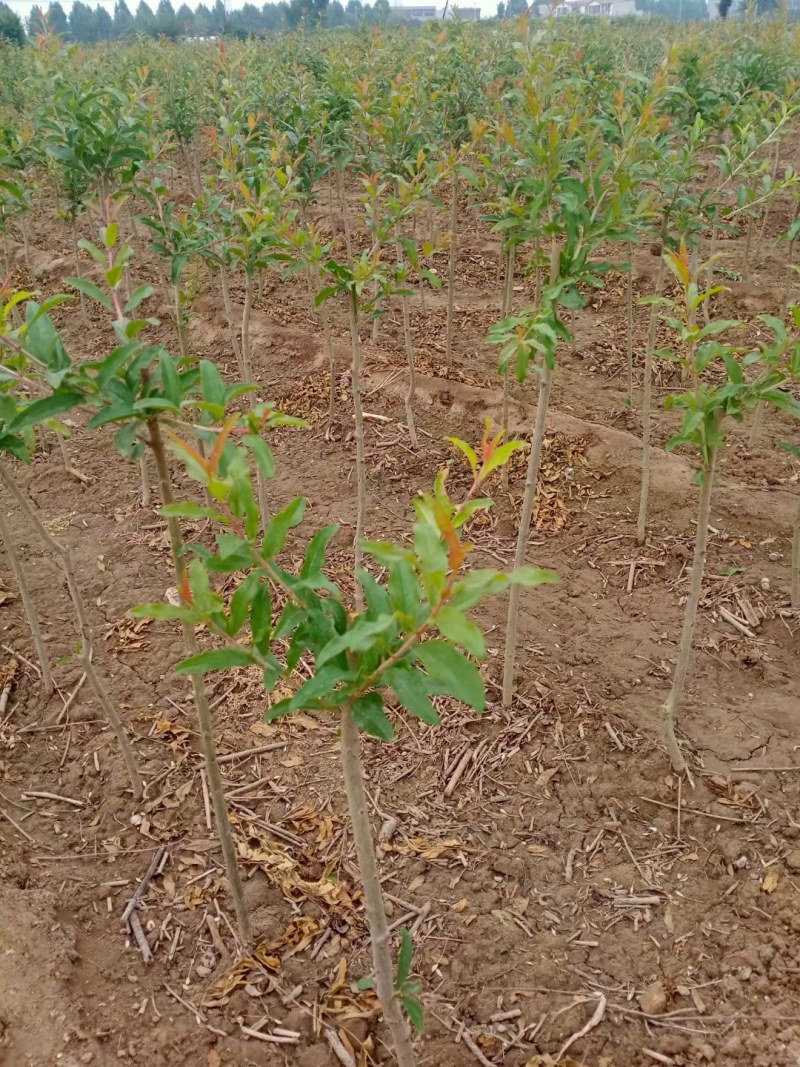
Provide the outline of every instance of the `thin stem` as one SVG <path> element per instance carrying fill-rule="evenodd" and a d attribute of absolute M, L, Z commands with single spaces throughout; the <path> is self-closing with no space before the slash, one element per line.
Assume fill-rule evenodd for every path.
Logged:
<path fill-rule="evenodd" d="M 524 565 L 526 551 L 537 486 L 542 447 L 546 428 L 550 394 L 553 380 L 553 368 L 550 361 L 545 360 L 540 385 L 536 415 L 526 476 L 526 480 L 515 555 L 515 568 Z M 504 657 L 502 700 L 504 708 L 510 706 L 513 694 L 521 586 L 513 584 L 510 591 Z M 553 285 L 557 279 L 559 270 L 559 242 L 555 235 L 552 239 L 550 261 L 550 281 Z"/>
<path fill-rule="evenodd" d="M 363 611 L 363 594 L 358 577 L 363 555 L 362 544 L 365 534 L 366 506 L 366 477 L 363 414 L 361 399 L 361 368 L 362 356 L 358 325 L 358 297 L 353 289 L 350 293 L 350 318 L 352 353 L 352 384 L 355 425 L 357 490 L 357 505 L 355 539 L 355 605 L 358 612 Z"/>
<path fill-rule="evenodd" d="M 143 452 L 139 459 L 141 487 L 141 506 L 144 508 L 149 508 L 151 504 L 151 489 L 147 463 L 147 459 L 146 452 Z"/>
<path fill-rule="evenodd" d="M 512 242 L 508 247 L 505 259 L 505 278 L 501 306 L 501 318 L 505 319 L 511 313 L 513 302 L 513 285 L 516 247 Z M 511 362 L 509 361 L 503 375 L 503 391 L 502 424 L 503 436 L 507 441 L 509 430 L 510 386 L 511 380 Z M 507 490 L 509 478 L 508 463 L 502 466 L 501 483 L 503 490 Z"/>
<path fill-rule="evenodd" d="M 627 366 L 628 396 L 632 407 L 633 403 L 633 376 L 634 326 L 633 301 L 633 241 L 628 241 L 628 271 L 626 297 L 627 339 Z"/>
<path fill-rule="evenodd" d="M 455 274 L 457 247 L 458 199 L 458 184 L 456 175 L 454 173 L 450 209 L 448 271 L 447 320 L 446 329 L 446 361 L 449 367 L 452 363 L 452 351 L 454 304 Z"/>
<path fill-rule="evenodd" d="M 409 441 L 412 448 L 417 449 L 418 443 L 413 406 L 416 384 L 414 347 L 412 340 L 410 324 L 410 310 L 408 296 L 401 296 L 404 343 L 409 375 L 407 388 L 404 400 L 406 419 L 409 432 Z M 400 239 L 399 227 L 395 233 L 395 246 L 398 263 L 402 258 L 402 247 Z"/>
<path fill-rule="evenodd" d="M 352 262 L 353 254 L 352 239 L 349 215 L 345 191 L 344 176 L 344 169 L 337 166 L 336 170 L 340 207 L 342 213 L 345 237 L 345 243 L 348 260 Z"/>
<path fill-rule="evenodd" d="M 650 458 L 653 361 L 657 321 L 658 321 L 657 306 L 651 305 L 645 356 L 642 402 L 642 470 L 639 511 L 637 523 L 637 544 L 641 545 L 645 544 L 649 496 L 650 474 Z M 656 283 L 656 297 L 661 294 L 664 278 L 664 263 L 661 257 Z"/>
<path fill-rule="evenodd" d="M 344 704 L 341 715 L 341 754 L 344 780 L 357 858 L 364 891 L 365 908 L 369 925 L 372 955 L 378 995 L 393 1042 L 397 1067 L 414 1067 L 415 1060 L 408 1028 L 395 992 L 391 948 L 391 935 L 388 924 L 368 810 L 361 754 L 361 739 L 350 704 Z"/>
<path fill-rule="evenodd" d="M 188 355 L 188 349 L 182 305 L 179 283 L 176 283 L 172 285 L 174 311 L 181 358 L 186 359 Z"/>
<path fill-rule="evenodd" d="M 230 294 L 227 272 L 224 266 L 219 267 L 219 276 L 223 300 L 223 304 L 227 321 L 230 341 L 232 350 L 235 356 L 241 377 L 246 381 L 241 350 L 236 334 L 234 322 L 233 309 Z"/>
<path fill-rule="evenodd" d="M 15 577 L 21 596 L 25 613 L 39 661 L 43 690 L 47 698 L 55 691 L 48 655 L 44 645 L 36 609 L 29 590 L 26 577 L 12 540 L 1 507 L 0 508 L 0 538 L 4 545 L 10 567 Z"/>
<path fill-rule="evenodd" d="M 225 868 L 233 900 L 240 938 L 246 947 L 251 943 L 249 915 L 237 862 L 236 848 L 231 829 L 214 739 L 212 719 L 203 674 L 192 674 L 191 679 L 198 721 L 200 742 L 204 758 L 210 795 Z M 149 419 L 148 424 L 150 444 L 154 457 L 162 501 L 165 506 L 174 502 L 163 440 L 158 419 Z M 182 596 L 187 584 L 187 573 L 184 555 L 184 545 L 179 519 L 170 516 L 167 520 L 173 563 L 178 587 Z M 183 623 L 182 627 L 185 646 L 190 655 L 199 651 L 193 625 Z"/>
<path fill-rule="evenodd" d="M 796 611 L 800 609 L 800 504 L 796 513 L 794 525 L 792 548 L 791 600 L 791 606 Z"/>
<path fill-rule="evenodd" d="M 672 687 L 662 711 L 665 741 L 673 769 L 677 774 L 685 770 L 685 762 L 675 735 L 675 717 L 682 697 L 691 657 L 693 636 L 702 589 L 708 540 L 708 530 L 714 473 L 717 456 L 717 448 L 712 446 L 709 465 L 704 469 L 698 513 L 698 520 L 689 593 L 685 608 L 683 627 Z"/>
<path fill-rule="evenodd" d="M 73 253 L 75 273 L 77 278 L 82 279 L 82 274 L 78 244 L 77 230 L 74 216 L 71 221 L 71 225 L 73 245 Z M 79 300 L 82 318 L 84 326 L 88 326 L 85 297 L 83 292 L 79 289 Z"/>
<path fill-rule="evenodd" d="M 253 280 L 250 272 L 245 272 L 245 298 L 243 310 L 241 333 L 242 367 L 244 371 L 244 378 L 246 382 L 253 382 L 251 362 L 250 328 L 253 294 Z M 260 466 L 256 463 L 256 480 L 258 503 L 261 516 L 262 524 L 266 522 L 268 507 L 266 480 Z M 251 410 L 255 407 L 257 402 L 255 394 L 251 392 L 250 397 Z"/>

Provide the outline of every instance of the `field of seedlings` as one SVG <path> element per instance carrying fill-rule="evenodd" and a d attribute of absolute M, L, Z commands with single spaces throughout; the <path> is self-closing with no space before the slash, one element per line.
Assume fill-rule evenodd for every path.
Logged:
<path fill-rule="evenodd" d="M 83 50 L 47 36 L 24 48 L 0 44 L 0 1061 L 9 1067 L 126 1063 L 151 1067 L 544 1067 L 797 1066 L 800 1057 L 800 289 L 793 258 L 800 229 L 800 29 L 779 19 L 707 24 L 527 20 L 285 35 L 262 41 L 134 42 Z"/>

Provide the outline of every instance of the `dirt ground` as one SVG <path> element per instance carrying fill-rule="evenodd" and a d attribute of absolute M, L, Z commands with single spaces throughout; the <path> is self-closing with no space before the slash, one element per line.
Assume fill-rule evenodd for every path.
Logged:
<path fill-rule="evenodd" d="M 500 707 L 498 686 L 506 606 L 489 601 L 480 620 L 487 633 L 489 708 L 483 718 L 451 703 L 438 729 L 400 718 L 394 744 L 364 742 L 377 829 L 386 823 L 380 861 L 393 922 L 412 928 L 427 1020 L 418 1062 L 429 1067 L 543 1067 L 556 1061 L 598 1067 L 721 1064 L 780 1067 L 800 1064 L 800 850 L 798 741 L 800 620 L 789 611 L 789 551 L 800 471 L 774 444 L 798 436 L 783 416 L 768 420 L 751 450 L 746 426 L 733 432 L 720 467 L 696 652 L 679 728 L 695 767 L 694 784 L 674 778 L 659 740 L 659 709 L 668 690 L 688 583 L 697 496 L 690 455 L 655 453 L 649 542 L 636 548 L 640 421 L 625 403 L 625 276 L 618 272 L 575 319 L 575 345 L 560 352 L 529 561 L 558 571 L 562 584 L 523 593 L 518 697 L 508 713 Z M 165 523 L 140 503 L 138 469 L 116 458 L 109 431 L 86 435 L 78 425 L 66 448 L 86 483 L 65 478 L 58 449 L 41 453 L 19 477 L 49 527 L 73 548 L 97 643 L 97 662 L 132 733 L 148 786 L 145 802 L 134 808 L 121 759 L 87 687 L 64 709 L 80 678 L 70 606 L 58 568 L 3 497 L 57 671 L 60 692 L 43 707 L 29 637 L 10 573 L 2 564 L 2 662 L 24 655 L 0 733 L 0 1059 L 5 1067 L 129 1063 L 154 1067 L 338 1067 L 326 1036 L 333 1032 L 359 1065 L 390 1061 L 372 995 L 354 987 L 370 967 L 367 934 L 346 814 L 335 722 L 307 714 L 266 725 L 258 676 L 245 671 L 210 677 L 218 742 L 259 948 L 237 960 L 219 854 L 206 808 L 190 693 L 170 667 L 181 658 L 180 634 L 173 625 L 135 621 L 126 612 L 135 603 L 162 599 L 172 583 Z M 476 231 L 465 208 L 459 254 L 454 365 L 444 368 L 445 299 L 433 290 L 413 302 L 412 327 L 420 371 L 416 409 L 422 447 L 414 453 L 402 422 L 405 377 L 401 312 L 393 306 L 374 345 L 365 331 L 369 536 L 406 535 L 412 498 L 452 456 L 445 436 L 480 437 L 484 415 L 499 417 L 501 390 L 485 330 L 498 316 L 497 243 Z M 254 363 L 264 396 L 311 420 L 311 429 L 276 434 L 275 506 L 302 492 L 309 500 L 308 527 L 339 521 L 331 569 L 347 587 L 355 513 L 346 320 L 336 317 L 339 420 L 326 437 L 327 367 L 304 283 L 269 277 L 253 318 Z M 735 285 L 726 309 L 749 319 L 771 308 L 785 273 L 784 249 L 771 241 L 787 220 L 774 210 L 749 286 Z M 524 456 L 512 468 L 508 493 L 495 486 L 496 511 L 474 534 L 479 563 L 510 563 L 524 478 Z M 56 292 L 70 268 L 68 230 L 42 208 L 33 222 L 35 280 L 20 266 L 16 281 Z M 188 322 L 193 352 L 234 371 L 220 301 L 201 275 Z M 110 328 L 92 314 L 84 325 L 77 304 L 59 312 L 75 358 L 90 359 L 112 344 Z M 122 911 L 159 847 L 164 859 L 142 898 L 141 920 L 155 959 L 148 967 L 121 922 Z M 535 390 L 514 386 L 513 430 L 526 433 L 533 421 Z M 647 294 L 656 262 L 646 247 L 636 254 L 636 294 Z M 147 307 L 165 323 L 154 334 L 175 344 L 165 296 Z M 519 267 L 515 306 L 531 298 L 533 281 Z M 649 311 L 636 308 L 638 374 Z M 663 444 L 676 423 L 659 411 L 655 442 Z M 134 271 L 147 279 L 153 258 L 141 249 Z M 676 386 L 659 370 L 658 400 Z M 32 790 L 71 800 L 25 797 Z"/>

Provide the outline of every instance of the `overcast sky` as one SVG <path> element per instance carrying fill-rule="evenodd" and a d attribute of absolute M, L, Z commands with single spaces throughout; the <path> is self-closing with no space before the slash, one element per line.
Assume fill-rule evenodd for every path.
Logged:
<path fill-rule="evenodd" d="M 497 6 L 497 0 L 462 0 L 461 7 L 480 7 L 484 16 L 496 14 Z M 37 0 L 6 0 L 4 1 L 25 20 Z M 113 13 L 114 0 L 85 0 L 92 8 L 99 3 Z M 424 3 L 426 0 L 407 0 L 406 4 L 395 4 L 390 0 L 393 6 L 410 6 L 414 3 Z M 230 0 L 229 6 L 233 9 L 241 6 L 246 0 Z M 64 9 L 68 14 L 71 7 L 71 0 L 60 0 Z M 126 0 L 132 12 L 137 8 L 139 0 Z M 159 0 L 147 0 L 151 8 L 155 9 Z M 186 0 L 191 8 L 196 7 L 199 0 Z M 173 7 L 177 8 L 183 0 L 172 0 Z M 265 0 L 249 0 L 261 7 Z M 45 9 L 47 5 L 46 0 L 38 0 Z M 212 6 L 214 0 L 205 0 L 207 6 Z M 443 6 L 443 0 L 435 0 L 438 6 Z M 345 5 L 347 0 L 342 0 Z"/>

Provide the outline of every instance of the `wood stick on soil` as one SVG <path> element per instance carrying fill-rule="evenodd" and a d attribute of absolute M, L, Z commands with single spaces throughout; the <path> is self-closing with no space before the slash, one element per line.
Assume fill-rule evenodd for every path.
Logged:
<path fill-rule="evenodd" d="M 484 1067 L 494 1067 L 494 1065 L 483 1053 L 468 1030 L 465 1026 L 460 1033 L 460 1038 L 478 1062 Z"/>
<path fill-rule="evenodd" d="M 582 1028 L 568 1038 L 563 1044 L 555 1058 L 555 1063 L 559 1062 L 571 1046 L 576 1042 L 598 1026 L 604 1017 L 607 1001 L 604 994 L 600 993 L 597 1007 L 593 1015 Z"/>
<path fill-rule="evenodd" d="M 131 913 L 128 921 L 132 933 L 142 955 L 145 964 L 151 963 L 154 958 L 152 951 L 143 929 L 137 913 L 135 911 Z"/>
<path fill-rule="evenodd" d="M 147 871 L 142 879 L 137 886 L 122 915 L 122 923 L 129 922 L 131 916 L 137 907 L 142 895 L 158 869 L 159 865 L 166 850 L 166 846 L 161 846 L 153 855 Z"/>
<path fill-rule="evenodd" d="M 84 801 L 45 791 L 35 791 L 27 790 L 21 794 L 24 799 L 34 798 L 45 799 L 62 802 L 79 808 L 84 806 Z"/>
<path fill-rule="evenodd" d="M 325 1027 L 324 1032 L 325 1039 L 335 1056 L 344 1067 L 357 1067 L 355 1059 L 346 1048 L 338 1036 L 331 1030 Z"/>
<path fill-rule="evenodd" d="M 692 814 L 718 821 L 725 821 L 742 825 L 752 825 L 754 820 L 751 820 L 718 814 L 699 809 L 683 807 L 682 810 L 684 814 Z M 677 806 L 648 797 L 644 796 L 638 798 L 654 805 L 677 811 Z"/>
<path fill-rule="evenodd" d="M 47 847 L 39 842 L 33 837 L 17 822 L 13 818 L 4 808 L 0 807 L 0 814 L 10 823 L 12 827 L 35 847 Z"/>

